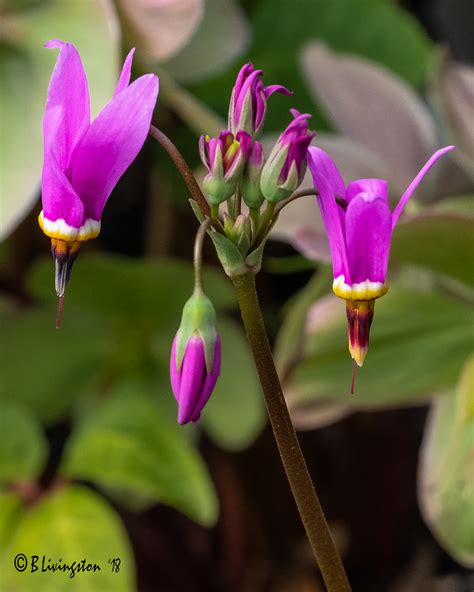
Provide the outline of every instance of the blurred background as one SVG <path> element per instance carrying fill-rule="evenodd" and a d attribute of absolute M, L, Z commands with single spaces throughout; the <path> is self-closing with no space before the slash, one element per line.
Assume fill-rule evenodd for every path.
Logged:
<path fill-rule="evenodd" d="M 346 179 L 386 177 L 394 203 L 434 149 L 452 142 L 458 147 L 429 173 L 393 236 L 388 296 L 378 301 L 367 362 L 357 377 L 357 395 L 349 396 L 351 360 L 347 350 L 344 304 L 332 295 L 328 250 L 314 198 L 302 198 L 285 210 L 268 245 L 258 282 L 266 323 L 286 395 L 307 461 L 354 590 L 368 592 L 468 592 L 474 588 L 474 359 L 473 355 L 474 247 L 474 93 L 473 4 L 467 0 L 108 0 L 0 0 L 1 129 L 0 230 L 0 589 L 5 592 L 39 590 L 155 592 L 316 592 L 323 589 L 278 457 L 232 291 L 210 245 L 205 249 L 207 291 L 216 306 L 223 345 L 223 374 L 198 426 L 179 427 L 168 377 L 168 350 L 192 286 L 191 248 L 197 224 L 189 205 L 187 189 L 162 148 L 150 140 L 116 187 L 105 209 L 100 237 L 82 248 L 67 291 L 61 331 L 55 331 L 54 267 L 49 242 L 38 227 L 42 157 L 41 117 L 56 52 L 41 47 L 51 37 L 72 41 L 80 51 L 88 77 L 94 115 L 112 95 L 122 58 L 131 46 L 136 47 L 134 76 L 154 70 L 160 77 L 160 93 L 153 121 L 172 138 L 199 176 L 198 136 L 224 128 L 231 89 L 240 66 L 249 60 L 265 71 L 264 84 L 285 84 L 295 95 L 270 99 L 263 139 L 267 149 L 290 120 L 289 107 L 311 113 L 316 144 L 331 152 Z M 53 573 L 28 575 L 14 570 L 12 559 L 19 552 L 108 564 L 109 559 L 120 558 L 120 569 L 68 578 Z"/>

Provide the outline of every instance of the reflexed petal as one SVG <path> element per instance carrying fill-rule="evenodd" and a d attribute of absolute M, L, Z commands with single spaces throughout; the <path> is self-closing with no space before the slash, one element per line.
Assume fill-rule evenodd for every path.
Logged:
<path fill-rule="evenodd" d="M 213 366 L 212 367 L 211 373 L 206 376 L 200 395 L 196 403 L 193 416 L 190 421 L 196 422 L 200 417 L 202 410 L 206 404 L 210 397 L 220 374 L 221 364 L 221 340 L 219 336 L 217 336 L 214 352 Z"/>
<path fill-rule="evenodd" d="M 391 230 L 391 212 L 385 200 L 379 197 L 375 198 L 367 194 L 362 193 L 352 199 L 347 209 L 345 218 L 346 226 L 345 232 L 350 275 L 352 284 L 368 281 L 385 283 L 390 248 Z"/>
<path fill-rule="evenodd" d="M 192 336 L 188 342 L 181 369 L 181 379 L 179 400 L 178 423 L 183 424 L 189 422 L 195 414 L 197 402 L 201 393 L 206 376 L 204 348 L 201 338 Z"/>
<path fill-rule="evenodd" d="M 348 186 L 346 192 L 346 200 L 349 202 L 360 193 L 366 193 L 373 196 L 382 198 L 388 205 L 388 185 L 386 180 L 378 179 L 361 179 L 351 182 Z"/>
<path fill-rule="evenodd" d="M 276 92 L 280 93 L 286 96 L 290 96 L 294 92 L 281 85 L 276 84 L 272 85 L 271 85 L 264 87 L 264 93 L 266 98 L 267 98 Z"/>
<path fill-rule="evenodd" d="M 124 62 L 117 86 L 115 91 L 115 95 L 116 95 L 126 89 L 129 85 L 130 81 L 133 58 L 135 52 L 135 48 L 132 48 L 128 54 Z"/>
<path fill-rule="evenodd" d="M 107 104 L 94 121 L 73 155 L 71 166 L 72 184 L 84 203 L 86 217 L 99 220 L 106 201 L 117 182 L 138 154 L 147 136 L 158 91 L 158 78 L 152 74 L 143 76 L 132 83 L 129 87 L 118 94 Z"/>
<path fill-rule="evenodd" d="M 48 166 L 48 159 L 54 158 L 61 169 L 66 171 L 74 147 L 83 136 L 90 125 L 90 108 L 88 86 L 86 77 L 79 53 L 73 45 L 59 40 L 52 40 L 45 44 L 45 48 L 60 48 L 60 52 L 55 65 L 49 86 L 43 122 L 45 166 Z"/>
<path fill-rule="evenodd" d="M 325 151 L 318 147 L 310 148 L 313 156 L 313 160 L 317 166 L 320 174 L 325 177 L 335 195 L 340 197 L 345 198 L 346 189 L 344 181 L 334 161 Z"/>
<path fill-rule="evenodd" d="M 343 231 L 341 224 L 340 209 L 335 200 L 335 193 L 333 188 L 335 177 L 327 178 L 324 173 L 329 157 L 324 152 L 319 149 L 311 146 L 308 150 L 308 166 L 311 171 L 315 186 L 319 194 L 317 198 L 325 228 L 328 236 L 333 264 L 334 277 L 344 276 L 345 282 L 349 284 L 351 280 L 347 258 L 345 241 Z"/>
<path fill-rule="evenodd" d="M 177 401 L 179 402 L 180 387 L 181 381 L 181 371 L 177 368 L 176 357 L 176 336 L 173 341 L 172 346 L 170 360 L 170 379 L 173 393 Z"/>
<path fill-rule="evenodd" d="M 455 148 L 454 146 L 447 146 L 435 152 L 418 173 L 405 191 L 393 212 L 392 217 L 392 228 L 395 226 L 406 204 L 420 183 L 431 168 L 441 156 Z"/>

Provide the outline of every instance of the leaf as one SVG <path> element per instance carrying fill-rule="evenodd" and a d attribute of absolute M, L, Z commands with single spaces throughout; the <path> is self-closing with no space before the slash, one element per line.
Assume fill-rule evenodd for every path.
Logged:
<path fill-rule="evenodd" d="M 236 451 L 244 449 L 250 446 L 263 428 L 266 420 L 266 414 L 262 394 L 251 354 L 242 330 L 231 321 L 220 318 L 218 322 L 218 329 L 222 342 L 222 363 L 221 374 L 211 397 L 202 414 L 202 425 L 211 438 L 221 447 L 227 450 Z"/>
<path fill-rule="evenodd" d="M 474 217 L 432 212 L 426 212 L 399 223 L 394 230 L 391 249 L 391 264 L 414 264 L 448 276 L 464 283 L 472 287 L 474 283 L 474 224 Z"/>
<path fill-rule="evenodd" d="M 351 405 L 354 409 L 396 406 L 418 403 L 434 394 L 449 390 L 455 383 L 463 362 L 472 349 L 472 337 L 473 311 L 464 302 L 438 294 L 392 290 L 386 296 L 377 300 L 371 332 L 370 348 L 363 368 L 359 369 L 356 385 L 356 396 L 349 396 L 350 378 L 352 363 L 348 351 L 344 302 L 331 296 L 331 306 L 326 306 L 323 312 L 317 310 L 309 313 L 304 348 L 285 384 L 285 392 L 292 408 L 335 401 Z"/>
<path fill-rule="evenodd" d="M 230 277 L 241 274 L 246 272 L 247 269 L 242 255 L 237 246 L 225 236 L 218 232 L 211 231 L 209 235 L 213 242 L 219 259 L 226 274 Z"/>
<path fill-rule="evenodd" d="M 189 82 L 205 79 L 222 70 L 230 63 L 234 61 L 248 46 L 250 35 L 250 31 L 245 14 L 237 0 L 206 0 L 204 16 L 197 31 L 183 50 L 164 64 L 168 72 L 178 80 Z"/>
<path fill-rule="evenodd" d="M 105 318 L 122 319 L 137 325 L 148 325 L 153 320 L 163 324 L 177 325 L 181 314 L 181 309 L 193 290 L 193 267 L 191 263 L 176 259 L 140 260 L 119 256 L 81 254 L 77 259 L 65 299 L 65 316 L 77 311 L 92 310 Z M 223 273 L 212 269 L 204 270 L 204 281 L 207 293 L 216 308 L 229 308 L 235 305 L 235 299 L 231 285 Z M 46 301 L 54 301 L 55 297 L 51 279 L 51 261 L 43 260 L 34 267 L 30 276 L 30 286 L 35 296 Z"/>
<path fill-rule="evenodd" d="M 178 52 L 186 45 L 198 26 L 203 17 L 204 0 L 176 0 L 165 2 L 161 0 L 118 0 L 119 9 L 124 19 L 124 27 L 138 49 L 147 59 L 163 60 L 168 59 Z"/>
<path fill-rule="evenodd" d="M 307 315 L 310 308 L 328 289 L 331 284 L 332 273 L 331 267 L 325 266 L 318 272 L 314 274 L 312 278 L 303 289 L 298 292 L 286 305 L 283 312 L 282 323 L 278 334 L 276 340 L 273 353 L 280 376 L 285 376 L 301 350 L 304 338 Z"/>
<path fill-rule="evenodd" d="M 457 150 L 452 156 L 457 159 L 473 180 L 472 162 L 474 158 L 474 125 L 472 119 L 472 106 L 474 99 L 474 68 L 454 61 L 443 51 L 440 56 L 437 69 L 431 79 L 431 90 L 444 122 L 450 133 L 450 139 L 457 146 Z"/>
<path fill-rule="evenodd" d="M 22 503 L 19 497 L 15 494 L 8 492 L 0 491 L 0 550 L 3 555 L 3 550 L 6 546 L 13 535 L 23 509 Z"/>
<path fill-rule="evenodd" d="M 0 483 L 18 482 L 35 479 L 43 468 L 47 454 L 47 443 L 39 425 L 34 418 L 25 410 L 15 404 L 4 402 L 2 406 L 2 410 L 0 414 L 0 432 L 1 436 L 0 457 Z"/>
<path fill-rule="evenodd" d="M 58 332 L 54 326 L 56 302 L 47 310 L 28 310 L 2 313 L 0 319 L 4 346 L 0 358 L 0 399 L 2 407 L 14 397 L 17 403 L 27 408 L 39 418 L 49 421 L 59 420 L 69 409 L 71 404 L 88 384 L 98 371 L 107 345 L 107 337 L 102 323 L 98 318 L 83 311 L 73 314 L 66 314 L 67 300 L 66 296 L 64 321 L 62 329 Z"/>
<path fill-rule="evenodd" d="M 458 562 L 469 568 L 474 568 L 474 508 L 472 502 L 474 495 L 474 473 L 473 469 L 474 449 L 474 413 L 459 413 L 469 396 L 471 406 L 474 399 L 474 358 L 471 356 L 464 369 L 456 393 L 442 397 L 433 403 L 428 419 L 421 451 L 418 479 L 418 494 L 420 506 L 425 520 L 440 543 Z"/>
<path fill-rule="evenodd" d="M 217 501 L 211 480 L 199 455 L 187 441 L 181 428 L 163 416 L 153 401 L 131 390 L 126 395 L 115 396 L 111 393 L 108 400 L 80 423 L 68 443 L 60 473 L 70 477 L 89 480 L 103 487 L 117 489 L 131 496 L 137 495 L 150 502 L 161 502 L 176 508 L 204 526 L 212 526 L 217 518 Z"/>
<path fill-rule="evenodd" d="M 311 42 L 305 46 L 302 55 L 302 65 L 311 90 L 318 101 L 329 114 L 334 125 L 345 136 L 368 149 L 384 161 L 392 176 L 405 188 L 434 150 L 436 138 L 434 121 L 422 101 L 408 84 L 389 70 L 373 62 L 357 56 L 334 53 L 321 42 Z"/>
<path fill-rule="evenodd" d="M 43 592 L 131 592 L 134 588 L 134 560 L 125 530 L 114 510 L 97 494 L 81 486 L 68 486 L 57 490 L 44 497 L 23 515 L 0 561 L 0 589 L 10 592 L 23 592 L 27 590 Z M 71 571 L 43 571 L 41 567 L 43 555 L 46 566 L 56 564 L 81 564 L 84 559 L 84 565 L 98 565 L 101 570 L 77 572 L 71 579 Z M 13 567 L 16 554 L 24 554 L 28 565 L 22 573 Z M 113 572 L 109 559 L 120 558 L 119 572 Z M 31 572 L 34 555 L 38 556 L 37 571 Z"/>
<path fill-rule="evenodd" d="M 52 0 L 37 6 L 33 5 L 5 19 L 3 33 L 8 42 L 2 44 L 0 51 L 0 65 L 2 73 L 2 84 L 0 88 L 0 111 L 2 115 L 2 142 L 0 146 L 0 159 L 2 163 L 2 213 L 0 227 L 0 240 L 4 240 L 31 209 L 37 200 L 40 186 L 42 155 L 42 118 L 47 88 L 57 53 L 43 48 L 43 43 L 52 38 L 61 38 L 76 44 L 81 53 L 91 89 L 92 102 L 95 112 L 111 97 L 118 74 L 117 51 L 117 39 L 111 32 L 103 4 L 98 0 L 67 0 Z"/>
<path fill-rule="evenodd" d="M 283 84 L 294 91 L 293 102 L 284 97 L 272 97 L 266 120 L 266 130 L 279 130 L 288 123 L 288 108 L 295 105 L 300 111 L 313 113 L 312 126 L 327 129 L 327 122 L 322 113 L 315 112 L 313 103 L 299 71 L 299 52 L 305 42 L 317 39 L 326 43 L 336 50 L 350 52 L 374 60 L 386 66 L 414 86 L 418 86 L 423 83 L 430 58 L 432 46 L 422 28 L 410 14 L 389 0 L 299 0 L 297 4 L 283 0 L 263 0 L 254 8 L 252 21 L 253 42 L 243 61 L 251 61 L 265 72 L 264 84 Z M 236 67 L 215 79 L 194 89 L 198 96 L 217 112 L 224 114 L 237 71 Z"/>

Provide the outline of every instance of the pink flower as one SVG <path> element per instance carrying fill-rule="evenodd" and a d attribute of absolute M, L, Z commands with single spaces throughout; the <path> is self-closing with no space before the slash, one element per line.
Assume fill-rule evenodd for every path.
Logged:
<path fill-rule="evenodd" d="M 368 349 L 370 325 L 373 317 L 374 300 L 388 292 L 386 277 L 392 232 L 406 204 L 426 174 L 438 159 L 455 146 L 449 146 L 435 152 L 411 182 L 392 213 L 389 208 L 387 182 L 380 179 L 362 179 L 353 181 L 346 186 L 339 171 L 329 155 L 319 148 L 311 146 L 308 150 L 308 163 L 318 195 L 318 202 L 328 237 L 332 257 L 334 281 L 333 290 L 336 295 L 346 300 L 349 326 L 349 344 L 351 355 L 358 365 L 362 366 Z"/>
<path fill-rule="evenodd" d="M 44 233 L 52 239 L 52 249 L 56 259 L 56 286 L 58 295 L 62 297 L 72 264 L 81 242 L 95 238 L 100 233 L 100 219 L 106 202 L 117 182 L 138 154 L 147 136 L 158 92 L 158 78 L 152 74 L 142 76 L 129 85 L 133 53 L 133 48 L 125 60 L 114 96 L 91 123 L 88 84 L 79 54 L 74 45 L 58 40 L 46 42 L 46 48 L 61 48 L 50 82 L 43 121 L 44 143 L 44 158 L 42 182 L 42 201 L 43 209 L 39 216 L 39 223 Z"/>

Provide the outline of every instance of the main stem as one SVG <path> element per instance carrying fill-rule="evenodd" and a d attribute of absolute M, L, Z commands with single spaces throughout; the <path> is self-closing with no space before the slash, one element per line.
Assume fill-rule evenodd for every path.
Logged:
<path fill-rule="evenodd" d="M 254 274 L 248 273 L 232 278 L 247 336 L 253 355 L 274 434 L 287 477 L 311 546 L 329 592 L 345 592 L 351 590 L 344 568 L 335 546 L 319 500 L 306 465 L 288 410 L 270 349 L 255 287 Z"/>

